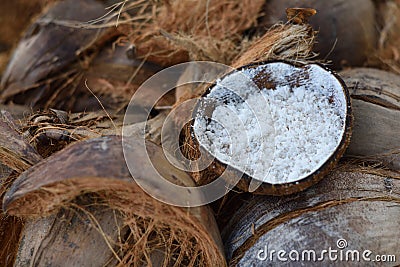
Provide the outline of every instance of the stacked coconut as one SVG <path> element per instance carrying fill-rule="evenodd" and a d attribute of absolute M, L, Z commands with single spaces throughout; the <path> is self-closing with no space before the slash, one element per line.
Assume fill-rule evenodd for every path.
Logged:
<path fill-rule="evenodd" d="M 2 209 L 0 225 L 0 266 L 261 266 L 280 259 L 270 256 L 271 250 L 300 251 L 325 249 L 371 251 L 376 254 L 395 255 L 400 247 L 399 181 L 400 175 L 400 62 L 397 49 L 400 5 L 399 1 L 309 1 L 306 8 L 291 8 L 305 4 L 299 1 L 130 1 L 67 0 L 51 3 L 32 22 L 15 48 L 5 71 L 1 74 L 0 171 Z M 147 88 L 127 125 L 124 116 L 131 98 L 144 81 L 164 68 L 192 60 L 206 60 L 226 64 L 232 68 L 210 84 L 185 84 L 162 96 L 155 106 L 150 100 L 159 94 L 158 88 Z M 203 186 L 219 180 L 234 190 L 209 205 L 182 208 L 161 202 L 148 194 L 132 179 L 132 168 L 140 173 L 144 180 L 154 181 L 153 172 L 144 162 L 147 155 L 165 180 L 186 187 Z M 169 139 L 161 129 L 172 113 L 174 129 L 179 132 L 178 150 L 191 162 L 186 172 L 175 167 L 169 158 L 176 156 L 176 151 L 162 151 Z M 294 254 L 288 265 L 334 264 L 328 257 L 320 262 L 303 261 Z M 181 75 L 181 80 L 197 80 L 204 72 L 189 68 Z M 131 134 L 123 139 L 130 145 L 122 147 L 123 127 L 129 127 Z M 180 108 L 188 99 L 197 99 L 184 113 Z M 123 154 L 131 156 L 129 169 Z M 142 140 L 146 146 L 146 156 L 141 149 Z"/>

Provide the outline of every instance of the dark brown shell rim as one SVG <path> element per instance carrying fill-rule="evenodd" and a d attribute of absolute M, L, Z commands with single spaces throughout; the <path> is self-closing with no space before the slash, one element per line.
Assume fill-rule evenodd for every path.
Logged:
<path fill-rule="evenodd" d="M 334 76 L 337 81 L 342 85 L 342 90 L 345 95 L 346 103 L 346 115 L 344 133 L 340 142 L 335 151 L 318 170 L 303 178 L 297 181 L 279 184 L 271 184 L 267 182 L 263 182 L 253 193 L 255 194 L 278 195 L 287 195 L 302 191 L 321 180 L 324 176 L 332 170 L 344 153 L 350 141 L 353 123 L 353 119 L 350 95 L 347 86 L 341 77 L 334 71 L 328 68 L 324 65 L 320 63 L 313 63 L 307 64 L 282 60 L 272 60 L 253 63 L 242 66 L 225 74 L 219 78 L 221 80 L 236 71 L 240 71 L 252 67 L 274 63 L 284 63 L 299 68 L 303 68 L 308 65 L 317 65 Z M 240 181 L 235 185 L 242 190 L 247 191 L 252 177 L 247 174 L 242 172 L 231 166 L 230 167 L 234 170 L 242 174 Z M 200 145 L 195 136 L 194 131 L 194 119 L 193 119 L 190 126 L 190 134 L 194 139 L 196 144 Z M 207 96 L 216 85 L 216 81 L 210 86 L 208 87 L 201 97 Z M 196 114 L 198 113 L 200 102 L 198 101 L 195 106 L 192 113 L 192 118 L 196 118 Z M 214 160 L 226 169 L 227 164 L 221 162 L 217 159 Z"/>

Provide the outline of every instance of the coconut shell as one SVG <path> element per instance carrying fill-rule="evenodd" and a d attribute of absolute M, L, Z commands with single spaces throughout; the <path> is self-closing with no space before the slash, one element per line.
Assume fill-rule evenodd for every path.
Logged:
<path fill-rule="evenodd" d="M 56 213 L 46 217 L 26 222 L 15 263 L 16 266 L 42 265 L 61 266 L 102 266 L 106 265 L 110 266 L 114 266 L 118 264 L 118 252 L 122 249 L 117 245 L 120 240 L 126 236 L 128 229 L 123 224 L 121 215 L 117 211 L 105 208 L 92 199 L 87 196 L 74 201 L 74 205 L 63 209 Z"/>
<path fill-rule="evenodd" d="M 193 164 L 192 169 L 192 176 L 198 185 L 202 185 L 210 183 L 219 177 L 226 171 L 226 176 L 233 180 L 226 181 L 231 184 L 237 182 L 232 177 L 241 177 L 236 186 L 240 189 L 246 192 L 250 191 L 252 177 L 233 167 L 225 164 L 221 162 L 213 156 L 205 149 L 200 145 L 195 136 L 194 129 L 194 120 L 187 124 L 184 130 L 185 140 L 183 151 L 186 156 L 190 159 L 201 160 L 200 164 Z M 345 130 L 340 142 L 336 150 L 330 157 L 318 170 L 304 178 L 293 182 L 278 184 L 271 184 L 263 181 L 258 188 L 251 192 L 255 194 L 276 195 L 286 195 L 295 193 L 304 190 L 321 180 L 338 162 L 343 155 L 350 141 L 352 124 L 353 119 L 351 111 L 351 106 L 349 93 L 345 84 L 337 74 L 330 72 L 342 84 L 343 92 L 346 100 L 347 112 L 345 119 Z M 270 81 L 266 75 L 260 75 L 264 78 L 254 82 L 261 88 L 268 84 L 270 89 L 275 87 L 274 81 Z M 271 63 L 272 62 L 259 62 L 261 63 L 247 65 L 237 69 L 239 71 L 249 68 L 254 68 L 260 65 Z M 294 82 L 293 86 L 304 78 L 301 77 L 291 77 L 293 79 L 287 83 Z M 194 109 L 192 117 L 195 118 L 199 112 L 200 103 Z M 215 85 L 213 83 L 201 97 L 206 97 Z M 198 166 L 207 166 L 204 170 L 198 171 Z M 300 63 L 294 66 L 300 68 L 307 66 Z M 283 62 L 287 64 L 293 63 Z"/>
<path fill-rule="evenodd" d="M 35 149 L 16 131 L 17 129 L 11 120 L 6 115 L 2 115 L 0 119 L 0 159 L 2 163 L 6 165 L 10 168 L 19 172 L 21 172 L 27 169 L 41 160 L 41 158 Z"/>
<path fill-rule="evenodd" d="M 0 266 L 17 265 L 42 264 L 77 266 L 81 266 L 86 263 L 97 266 L 103 266 L 105 262 L 109 265 L 116 265 L 122 260 L 118 258 L 122 251 L 121 242 L 128 232 L 128 228 L 123 224 L 122 217 L 118 210 L 113 210 L 100 203 L 98 198 L 87 196 L 73 200 L 68 206 L 46 217 L 24 221 L 17 217 L 6 215 L 1 215 L 0 234 L 0 243 L 5 245 L 0 253 Z M 71 114 L 63 120 L 64 126 L 70 125 L 80 125 L 79 130 L 74 128 L 73 132 L 82 133 L 83 125 L 87 125 L 100 131 L 108 131 L 100 125 L 102 117 L 108 117 L 102 113 L 94 112 L 83 114 Z M 7 177 L 11 171 L 8 167 L 1 165 L 0 182 L 10 185 L 13 180 Z M 146 135 L 161 127 L 158 122 L 162 116 L 157 116 L 155 120 L 149 120 Z M 32 119 L 39 117 L 48 117 L 49 125 L 53 122 L 50 117 L 54 116 L 54 112 L 59 113 L 61 111 L 51 111 L 43 114 L 31 115 Z M 151 254 L 150 259 L 155 267 L 161 264 L 165 257 Z M 131 130 L 139 136 L 139 125 L 133 125 L 130 128 L 138 127 L 138 130 Z M 17 132 L 13 131 L 17 139 L 21 138 Z M 66 257 L 59 256 L 61 250 Z M 157 140 L 156 133 L 151 138 Z M 87 132 L 95 134 L 90 128 Z M 28 157 L 36 154 L 28 154 L 24 157 Z M 116 131 L 112 129 L 109 129 L 110 133 Z M 26 142 L 25 146 L 31 147 Z M 54 118 L 57 122 L 60 118 Z M 6 191 L 6 187 L 0 191 Z M 108 128 L 113 128 L 110 124 Z M 3 129 L 3 133 L 8 132 Z M 18 147 L 14 147 L 17 152 Z M 10 111 L 14 109 L 9 107 Z M 157 260 L 161 262 L 156 264 Z M 27 150 L 32 151 L 32 148 Z"/>
<path fill-rule="evenodd" d="M 66 88 L 72 88 L 76 87 L 86 62 L 96 53 L 99 46 L 110 38 L 115 30 L 90 29 L 76 26 L 76 22 L 85 22 L 102 16 L 105 11 L 105 6 L 94 0 L 85 0 L 78 3 L 69 0 L 58 2 L 47 9 L 27 30 L 16 48 L 10 61 L 1 79 L 1 102 L 12 102 L 27 105 L 31 107 L 48 107 L 71 108 L 75 90 Z"/>
<path fill-rule="evenodd" d="M 400 171 L 400 89 L 400 76 L 387 72 L 375 69 L 362 68 L 358 68 L 341 72 L 341 75 L 348 86 L 352 100 L 354 115 L 354 119 L 353 138 L 345 155 L 356 157 L 367 160 L 383 162 L 388 166 Z"/>
<path fill-rule="evenodd" d="M 344 66 L 363 66 L 367 59 L 376 47 L 378 37 L 377 34 L 375 16 L 375 6 L 371 0 L 355 0 L 351 1 L 341 0 L 311 0 L 307 1 L 293 0 L 273 0 L 265 2 L 263 10 L 264 14 L 259 20 L 257 30 L 262 34 L 272 25 L 279 21 L 285 21 L 285 9 L 289 7 L 310 7 L 317 10 L 317 14 L 308 20 L 313 28 L 318 31 L 317 42 L 315 49 L 320 55 L 321 59 L 331 60 L 335 70 Z"/>
<path fill-rule="evenodd" d="M 257 259 L 258 252 L 267 248 L 268 254 L 273 250 L 278 251 L 282 249 L 287 252 L 286 258 L 291 250 L 300 251 L 300 256 L 303 250 L 315 250 L 318 254 L 324 249 L 338 249 L 337 243 L 340 238 L 346 240 L 348 245 L 343 251 L 350 250 L 358 250 L 362 252 L 367 249 L 373 251 L 373 255 L 381 254 L 393 255 L 398 252 L 400 236 L 398 231 L 392 230 L 400 228 L 398 205 L 400 201 L 399 195 L 400 183 L 398 174 L 393 174 L 389 176 L 369 174 L 367 170 L 352 166 L 334 172 L 317 185 L 303 192 L 287 197 L 252 196 L 242 205 L 238 209 L 237 205 L 225 208 L 237 210 L 222 231 L 226 254 L 230 266 L 258 266 L 270 262 L 274 264 L 278 264 L 276 253 L 273 261 L 264 261 Z M 304 261 L 309 266 L 317 266 L 332 264 L 326 256 L 323 261 Z M 364 262 L 363 266 L 373 266 L 367 262 Z M 296 264 L 292 260 L 286 264 Z M 370 170 L 375 174 L 380 171 Z"/>
<path fill-rule="evenodd" d="M 7 213 L 24 217 L 35 218 L 56 212 L 82 193 L 94 193 L 102 199 L 107 207 L 111 207 L 122 213 L 124 224 L 137 231 L 137 223 L 144 222 L 150 223 L 148 231 L 154 232 L 157 238 L 171 237 L 165 256 L 164 262 L 177 263 L 187 262 L 187 265 L 192 266 L 197 262 L 202 266 L 224 266 L 225 262 L 220 246 L 219 234 L 213 217 L 207 207 L 185 209 L 167 205 L 156 200 L 144 192 L 133 180 L 126 165 L 123 155 L 121 137 L 110 136 L 75 143 L 67 148 L 49 157 L 22 174 L 14 183 L 4 198 L 3 207 Z M 132 240 L 128 239 L 124 244 L 128 247 L 121 257 L 123 264 L 133 264 L 133 258 L 135 263 L 148 262 L 145 255 L 150 255 L 153 250 L 159 248 L 158 244 L 165 244 L 165 240 L 151 246 L 152 239 L 148 236 L 144 237 L 136 232 L 131 232 L 137 239 Z M 148 152 L 159 172 L 164 173 L 166 179 L 181 185 L 193 185 L 191 178 L 185 173 L 170 165 L 159 147 L 152 143 L 147 143 Z M 146 175 L 147 171 L 141 155 L 137 155 L 137 168 L 142 175 Z M 127 149 L 134 153 L 139 141 L 132 140 Z M 181 244 L 180 250 L 170 247 L 175 241 Z M 146 226 L 140 226 L 142 230 L 146 232 Z M 182 254 L 178 259 L 174 253 Z M 149 176 L 149 183 L 155 178 Z M 79 253 L 85 254 L 85 247 Z M 193 255 L 190 251 L 197 251 Z"/>
<path fill-rule="evenodd" d="M 17 132 L 18 128 L 10 114 L 2 109 L 0 117 L 0 201 L 2 202 L 5 193 L 18 174 L 27 169 L 41 160 L 40 156 L 32 146 Z M 5 214 L 1 208 L 0 210 L 0 244 L 2 244 L 2 248 L 0 251 L 0 266 L 12 266 L 16 256 L 21 233 L 24 226 L 23 221 L 19 218 Z"/>
<path fill-rule="evenodd" d="M 17 253 L 18 246 L 17 245 L 20 239 L 20 234 L 22 230 L 23 226 L 22 220 L 12 216 L 8 216 L 3 213 L 2 209 L 0 209 L 0 243 L 2 247 L 0 251 L 0 266 L 12 266 Z M 9 177 L 13 170 L 9 168 L 1 163 L 0 164 L 0 200 L 2 200 L 5 191 L 9 182 Z"/>

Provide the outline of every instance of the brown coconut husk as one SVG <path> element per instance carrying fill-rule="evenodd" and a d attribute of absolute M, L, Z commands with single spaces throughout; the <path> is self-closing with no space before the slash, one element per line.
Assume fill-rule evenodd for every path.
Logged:
<path fill-rule="evenodd" d="M 35 109 L 42 108 L 55 108 L 67 110 L 81 110 L 100 109 L 97 99 L 87 87 L 85 81 L 89 79 L 85 75 L 92 62 L 102 48 L 107 45 L 112 46 L 112 42 L 121 34 L 116 27 L 104 29 L 94 23 L 83 23 L 102 16 L 105 11 L 105 6 L 97 1 L 93 0 L 85 0 L 78 3 L 74 1 L 64 1 L 56 3 L 44 10 L 41 16 L 37 18 L 26 32 L 18 45 L 1 81 L 1 102 L 5 103 L 12 102 L 26 105 Z M 96 63 L 97 71 L 102 68 L 110 67 L 113 63 L 104 56 L 100 55 Z M 132 66 L 128 66 L 126 71 L 133 75 Z M 119 105 L 119 98 L 114 105 Z M 94 75 L 89 75 L 92 81 Z M 99 72 L 98 79 L 102 77 Z"/>
<path fill-rule="evenodd" d="M 129 229 L 129 234 L 121 242 L 122 251 L 118 251 L 119 265 L 126 265 L 139 266 L 150 262 L 154 252 L 158 250 L 162 251 L 163 258 L 162 262 L 167 265 L 174 264 L 189 266 L 224 266 L 225 262 L 220 246 L 219 234 L 212 216 L 207 207 L 185 209 L 161 203 L 145 193 L 132 179 L 126 165 L 123 157 L 120 137 L 114 137 L 110 136 L 76 143 L 48 158 L 22 174 L 8 191 L 3 202 L 3 208 L 9 214 L 17 215 L 24 218 L 34 218 L 49 215 L 64 207 L 68 207 L 72 200 L 83 193 L 94 193 L 104 206 L 108 209 L 115 210 L 122 215 L 123 225 Z M 167 179 L 182 185 L 194 185 L 189 176 L 183 172 L 176 169 L 169 164 L 157 145 L 148 142 L 149 155 L 156 163 L 157 168 L 167 175 Z M 76 250 L 74 256 L 85 261 L 86 249 Z M 138 155 L 137 167 L 143 168 L 141 161 L 142 155 Z M 135 149 L 135 140 L 133 142 L 128 149 Z M 35 263 L 43 263 L 39 257 Z"/>
<path fill-rule="evenodd" d="M 118 254 L 123 248 L 117 244 L 126 236 L 128 229 L 123 224 L 121 214 L 114 210 L 105 207 L 100 200 L 93 196 L 86 195 L 79 198 L 70 203 L 68 207 L 63 208 L 59 211 L 49 216 L 27 221 L 20 241 L 17 255 L 15 265 L 20 266 L 26 266 L 31 264 L 48 263 L 59 266 L 81 266 L 89 264 L 96 266 L 117 266 L 119 257 Z M 80 249 L 84 249 L 84 255 L 77 253 Z"/>
<path fill-rule="evenodd" d="M 0 244 L 2 245 L 2 249 L 0 252 L 0 262 L 1 266 L 13 266 L 14 261 L 16 257 L 18 247 L 18 243 L 20 239 L 21 233 L 23 229 L 23 224 L 22 220 L 18 218 L 13 216 L 9 216 L 2 214 L 0 216 Z"/>
<path fill-rule="evenodd" d="M 74 1 L 64 1 L 51 6 L 36 20 L 20 42 L 2 80 L 2 102 L 8 103 L 13 102 L 30 106 L 35 110 L 53 108 L 78 112 L 104 109 L 122 111 L 128 104 L 133 94 L 144 81 L 161 69 L 159 66 L 136 58 L 133 47 L 129 46 L 121 31 L 124 26 L 114 27 L 103 20 L 102 15 L 106 12 L 105 6 L 94 0 L 85 0 L 78 3 Z M 168 94 L 157 105 L 164 106 L 172 105 L 175 101 L 173 94 Z M 155 94 L 154 90 L 148 89 L 149 94 Z M 143 108 L 153 108 L 144 105 Z M 44 40 L 52 40 L 51 43 Z"/>
<path fill-rule="evenodd" d="M 81 265 L 85 263 L 104 265 L 104 261 L 109 265 L 117 265 L 119 256 L 115 253 L 119 253 L 123 250 L 122 242 L 128 229 L 124 225 L 118 211 L 106 207 L 99 197 L 88 196 L 84 197 L 79 197 L 57 213 L 45 217 L 32 220 L 26 220 L 5 214 L 1 216 L 0 233 L 0 242 L 5 245 L 0 255 L 0 262 L 3 267 L 14 264 L 21 265 L 27 265 L 31 263 L 41 261 L 56 264 Z M 118 122 L 118 118 L 113 118 L 115 124 L 110 123 L 107 116 L 103 113 L 99 112 L 71 114 L 56 110 L 51 110 L 34 114 L 27 118 L 25 113 L 16 125 L 10 115 L 3 119 L 9 122 L 26 137 L 22 140 L 31 140 L 33 147 L 38 148 L 41 152 L 45 151 L 49 155 L 55 152 L 54 146 L 61 148 L 63 147 L 58 140 L 52 139 L 50 144 L 37 143 L 28 132 L 32 128 L 43 134 L 44 128 L 61 129 L 59 122 L 62 121 L 63 131 L 69 131 L 70 140 L 61 142 L 64 146 L 72 142 L 85 139 L 99 137 L 105 134 L 114 134 L 122 130 L 113 128 Z M 151 139 L 159 143 L 161 142 L 160 131 L 165 115 L 161 114 L 154 119 L 148 120 L 145 132 L 140 132 L 144 127 L 143 123 L 128 126 L 133 135 Z M 15 173 L 9 177 L 11 170 L 5 165 L 1 174 L 2 182 L 1 195 L 5 193 L 19 173 Z M 85 248 L 84 258 L 76 257 L 69 257 L 78 247 Z M 4 128 L 3 133 L 11 132 L 18 141 L 22 138 L 17 131 L 8 131 Z M 23 143 L 22 151 L 35 151 L 24 147 L 30 147 L 29 143 Z M 39 123 L 34 123 L 35 118 L 47 118 Z M 64 251 L 65 257 L 59 257 L 59 251 Z M 15 115 L 15 107 L 6 106 L 9 110 L 13 110 Z M 22 157 L 27 158 L 34 153 L 30 153 Z M 14 151 L 18 151 L 18 147 L 13 147 Z M 155 267 L 161 264 L 153 263 Z M 35 248 L 32 256 L 32 248 Z"/>
<path fill-rule="evenodd" d="M 264 0 L 250 1 L 235 1 L 167 1 L 155 2 L 129 1 L 125 6 L 124 11 L 133 8 L 141 11 L 136 15 L 140 18 L 129 22 L 132 26 L 127 33 L 129 40 L 136 46 L 136 53 L 139 58 L 145 58 L 163 66 L 167 66 L 190 60 L 210 60 L 229 64 L 246 45 L 247 40 L 242 40 L 244 32 L 256 23 L 257 18 L 263 4 Z"/>
<path fill-rule="evenodd" d="M 41 160 L 40 156 L 30 144 L 22 137 L 18 131 L 19 130 L 12 117 L 8 112 L 2 111 L 0 117 L 0 201 L 2 202 L 5 193 L 19 174 L 27 169 Z M 22 219 L 20 218 L 8 215 L 0 208 L 0 244 L 2 244 L 2 248 L 0 252 L 0 266 L 10 266 L 13 264 L 17 251 L 21 233 L 23 231 L 24 223 Z"/>
<path fill-rule="evenodd" d="M 20 239 L 20 235 L 23 227 L 23 223 L 21 219 L 13 216 L 9 216 L 4 214 L 0 207 L 0 243 L 2 247 L 0 251 L 0 266 L 11 266 L 13 263 L 17 253 L 17 245 Z M 0 164 L 0 200 L 2 200 L 3 196 L 9 185 L 11 180 L 13 179 L 9 176 L 13 174 L 11 169 L 1 163 Z"/>
<path fill-rule="evenodd" d="M 128 104 L 134 94 L 141 84 L 157 72 L 161 70 L 161 67 L 150 62 L 146 62 L 144 58 L 140 60 L 130 55 L 127 44 L 118 44 L 106 45 L 93 60 L 84 75 L 84 82 L 79 85 L 78 91 L 85 92 L 92 94 L 89 98 L 78 101 L 75 108 L 77 110 L 87 110 L 87 106 L 102 106 L 110 110 L 122 111 Z M 172 92 L 163 97 L 155 106 L 155 108 L 161 107 L 170 106 L 175 102 L 175 97 Z M 153 95 L 158 93 L 156 89 L 146 88 L 146 96 L 143 97 L 142 106 L 144 110 L 154 108 L 145 101 Z"/>
<path fill-rule="evenodd" d="M 400 76 L 382 70 L 363 68 L 358 68 L 340 72 L 348 87 L 352 98 L 352 102 L 354 113 L 354 119 L 353 138 L 346 153 L 347 156 L 356 157 L 360 159 L 384 164 L 385 166 L 396 170 L 400 170 L 400 137 L 398 133 L 400 132 L 400 124 L 399 120 L 400 116 Z"/>
<path fill-rule="evenodd" d="M 19 121 L 20 132 L 38 152 L 42 157 L 46 157 L 62 149 L 72 142 L 99 137 L 106 134 L 118 134 L 121 132 L 123 115 L 111 114 L 106 111 L 99 111 L 83 113 L 69 113 L 60 110 L 50 109 L 41 111 L 35 112 L 29 116 Z"/>
<path fill-rule="evenodd" d="M 234 68 L 266 60 L 276 60 L 282 58 L 293 64 L 303 64 L 310 61 L 315 55 L 312 50 L 315 40 L 315 33 L 307 22 L 309 16 L 315 15 L 315 11 L 310 13 L 310 9 L 288 9 L 287 14 L 289 23 L 283 24 L 278 24 L 273 27 L 262 37 L 244 52 L 232 63 Z M 182 152 L 188 159 L 193 160 L 200 158 L 201 153 L 198 142 L 192 136 L 192 121 L 177 116 L 176 120 L 178 125 L 183 126 L 182 135 Z M 189 166 L 192 170 L 191 174 L 196 183 L 201 185 L 209 183 L 219 177 L 225 171 L 225 167 L 215 161 L 209 166 L 205 170 L 199 171 L 197 166 Z M 197 98 L 206 94 L 209 87 L 209 84 L 195 87 L 189 85 L 183 86 L 177 89 L 177 93 L 180 97 L 175 106 L 179 106 L 184 101 L 188 98 Z M 239 182 L 239 186 L 242 190 L 248 188 L 249 182 Z M 188 71 L 183 75 L 188 76 L 192 75 L 194 79 L 198 73 Z M 290 193 L 286 189 L 282 190 L 274 189 L 276 191 Z M 184 121 L 188 123 L 184 125 L 178 124 Z M 189 89 L 189 93 L 181 91 Z M 187 112 L 193 114 L 194 110 Z M 262 193 L 265 190 L 257 190 Z M 188 79 L 187 76 L 182 79 Z"/>
<path fill-rule="evenodd" d="M 292 250 L 302 251 L 307 250 L 314 250 L 318 253 L 327 248 L 337 249 L 336 242 L 342 238 L 348 241 L 348 247 L 343 250 L 358 250 L 362 252 L 366 249 L 388 255 L 396 254 L 398 247 L 399 233 L 392 230 L 399 227 L 399 211 L 397 207 L 400 202 L 399 194 L 400 182 L 399 173 L 379 174 L 379 170 L 373 169 L 360 168 L 356 166 L 345 165 L 334 172 L 321 182 L 308 190 L 289 197 L 280 197 L 250 196 L 238 209 L 237 205 L 224 207 L 224 209 L 234 209 L 236 212 L 222 231 L 229 266 L 249 266 L 253 264 L 257 265 L 264 262 L 257 259 L 257 253 L 267 245 L 269 251 L 284 249 L 288 253 Z M 325 257 L 325 261 L 307 261 L 307 265 L 316 266 L 323 264 L 330 264 L 329 258 Z M 274 262 L 278 263 L 275 253 Z"/>
<path fill-rule="evenodd" d="M 259 19 L 258 25 L 254 30 L 257 32 L 262 33 L 278 21 L 285 21 L 284 12 L 286 8 L 295 6 L 302 7 L 311 7 L 317 10 L 317 15 L 310 18 L 310 23 L 314 29 L 319 31 L 316 42 L 315 50 L 319 55 L 318 59 L 332 62 L 331 68 L 336 69 L 341 69 L 344 67 L 349 67 L 364 66 L 369 58 L 376 48 L 378 41 L 378 32 L 376 28 L 376 11 L 375 6 L 372 0 L 355 0 L 351 1 L 339 0 L 324 1 L 316 0 L 300 1 L 302 0 L 270 0 L 265 2 L 262 10 L 264 14 Z"/>
<path fill-rule="evenodd" d="M 309 62 L 317 55 L 312 51 L 315 43 L 316 33 L 306 21 L 299 23 L 292 23 L 292 20 L 297 18 L 296 14 L 294 17 L 288 17 L 289 23 L 283 24 L 275 24 L 258 40 L 253 44 L 233 62 L 232 67 L 236 68 L 242 66 L 252 63 L 264 61 L 279 60 L 284 60 L 302 63 Z"/>
<path fill-rule="evenodd" d="M 20 134 L 17 127 L 12 120 L 10 116 L 5 115 L 1 115 L 0 122 L 0 160 L 3 164 L 16 171 L 20 173 L 27 169 L 41 160 L 41 158 L 36 151 Z"/>
<path fill-rule="evenodd" d="M 36 15 L 41 12 L 42 8 L 48 3 L 54 0 L 18 0 L 16 1 L 3 1 L 1 10 L 0 11 L 0 77 L 7 64 L 8 61 L 11 55 L 11 51 L 17 43 L 22 33 L 29 24 L 32 18 Z"/>
<path fill-rule="evenodd" d="M 400 52 L 398 46 L 400 39 L 399 31 L 400 25 L 400 1 L 396 0 L 388 0 L 386 1 L 376 1 L 377 11 L 377 27 L 380 31 L 377 48 L 375 52 L 370 56 L 370 60 L 369 65 L 373 67 L 377 67 L 383 69 L 389 70 L 398 74 L 400 73 Z"/>
<path fill-rule="evenodd" d="M 30 115 L 25 114 L 21 119 L 16 122 L 19 132 L 23 138 L 32 147 L 44 158 L 64 148 L 70 144 L 79 141 L 111 135 L 123 135 L 123 127 L 133 135 L 150 140 L 161 145 L 161 129 L 164 121 L 167 115 L 167 111 L 162 111 L 154 117 L 139 123 L 123 124 L 124 116 L 120 114 L 110 113 L 104 110 L 100 111 L 73 113 L 69 113 L 60 110 L 50 109 L 41 111 L 35 112 Z M 141 115 L 139 121 L 143 120 Z M 8 153 L 5 157 L 9 157 Z"/>

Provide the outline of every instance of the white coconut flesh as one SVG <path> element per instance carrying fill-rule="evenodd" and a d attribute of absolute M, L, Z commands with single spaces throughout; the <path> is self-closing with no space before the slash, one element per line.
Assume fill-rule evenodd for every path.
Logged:
<path fill-rule="evenodd" d="M 296 182 L 316 172 L 337 150 L 345 133 L 347 106 L 343 85 L 331 72 L 316 64 L 311 64 L 300 68 L 281 62 L 275 62 L 248 68 L 228 75 L 217 81 L 208 94 L 203 98 L 195 116 L 193 128 L 195 136 L 200 146 L 219 161 L 232 167 L 255 179 L 272 184 L 280 184 Z M 254 82 L 258 80 L 257 87 Z"/>

